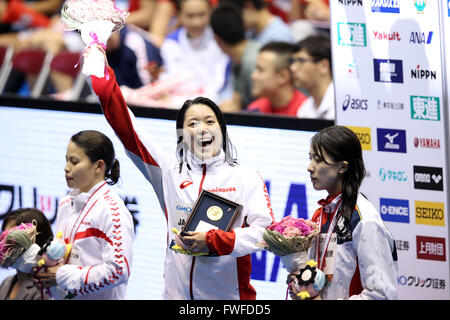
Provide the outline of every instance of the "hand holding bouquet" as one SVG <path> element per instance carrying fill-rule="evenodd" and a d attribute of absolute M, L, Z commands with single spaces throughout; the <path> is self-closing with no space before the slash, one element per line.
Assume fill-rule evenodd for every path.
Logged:
<path fill-rule="evenodd" d="M 88 46 L 92 46 L 94 50 L 92 50 L 86 58 L 83 65 L 82 72 L 87 75 L 94 75 L 102 78 L 105 74 L 105 63 L 103 53 L 92 44 L 99 44 L 106 49 L 106 43 L 112 32 L 120 30 L 125 25 L 125 20 L 129 13 L 123 11 L 116 7 L 112 0 L 67 0 L 64 4 L 61 12 L 61 16 L 67 30 L 80 30 L 83 42 Z"/>
<path fill-rule="evenodd" d="M 0 238 L 0 266 L 5 268 L 12 267 L 22 272 L 29 273 L 33 266 L 37 265 L 37 254 L 40 248 L 35 242 L 35 238 L 37 233 L 35 223 L 23 223 L 18 226 L 16 226 L 1 233 Z"/>
<path fill-rule="evenodd" d="M 313 297 L 318 294 L 325 284 L 325 277 L 322 271 L 316 268 L 316 263 L 312 260 L 308 261 L 308 256 L 307 252 L 313 241 L 319 233 L 319 228 L 317 224 L 310 220 L 301 218 L 297 219 L 289 216 L 283 218 L 280 222 L 275 222 L 265 230 L 263 237 L 263 242 L 258 244 L 278 256 L 279 256 L 285 268 L 291 273 L 299 271 L 299 273 L 291 283 L 290 286 L 294 286 L 298 296 L 302 299 Z"/>

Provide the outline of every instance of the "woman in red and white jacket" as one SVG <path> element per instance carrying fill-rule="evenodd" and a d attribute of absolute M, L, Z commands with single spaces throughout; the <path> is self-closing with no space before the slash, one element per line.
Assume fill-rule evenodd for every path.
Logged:
<path fill-rule="evenodd" d="M 99 97 L 106 118 L 124 145 L 128 155 L 150 183 L 155 191 L 168 226 L 166 259 L 164 265 L 165 288 L 163 295 L 163 299 L 256 299 L 256 291 L 250 283 L 251 265 L 251 253 L 260 250 L 257 244 L 261 241 L 265 228 L 273 222 L 273 216 L 269 196 L 263 179 L 255 169 L 238 165 L 233 154 L 233 148 L 227 135 L 225 120 L 218 106 L 208 98 L 201 97 L 186 101 L 178 113 L 176 124 L 178 142 L 175 156 L 167 155 L 145 130 L 139 126 L 130 109 L 129 110 L 116 82 L 113 69 L 107 67 L 109 77 L 98 78 L 91 76 L 94 91 Z M 209 252 L 216 256 L 192 256 L 179 253 L 170 249 L 170 244 L 177 236 L 170 231 L 173 228 L 181 228 L 196 200 L 203 189 L 210 191 L 244 206 L 229 232 L 218 230 L 209 230 L 205 232 L 191 232 L 189 236 L 182 237 L 184 241 L 192 244 L 188 250 L 195 252 Z"/>
<path fill-rule="evenodd" d="M 107 300 L 124 299 L 131 267 L 134 227 L 131 215 L 122 200 L 110 187 L 118 181 L 120 174 L 120 169 L 118 161 L 115 157 L 113 145 L 110 139 L 98 131 L 89 130 L 79 132 L 72 137 L 68 145 L 66 156 L 65 176 L 68 187 L 72 189 L 69 193 L 61 199 L 58 209 L 55 227 L 56 232 L 63 232 L 63 238 L 66 244 L 71 244 L 71 250 L 67 260 L 34 274 L 37 287 L 51 287 L 54 298 L 60 298 L 69 297 L 77 299 L 90 299 Z M 62 296 L 60 288 L 65 291 Z"/>

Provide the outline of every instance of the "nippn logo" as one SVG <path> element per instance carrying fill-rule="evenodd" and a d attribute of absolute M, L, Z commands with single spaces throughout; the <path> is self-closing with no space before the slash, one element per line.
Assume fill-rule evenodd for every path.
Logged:
<path fill-rule="evenodd" d="M 424 201 L 415 201 L 415 208 L 416 224 L 430 225 L 437 226 L 445 226 L 445 220 L 444 203 Z"/>
<path fill-rule="evenodd" d="M 361 144 L 362 149 L 368 151 L 372 150 L 371 137 L 371 128 L 369 127 L 358 127 L 348 126 L 348 128 L 354 132 L 357 136 Z"/>

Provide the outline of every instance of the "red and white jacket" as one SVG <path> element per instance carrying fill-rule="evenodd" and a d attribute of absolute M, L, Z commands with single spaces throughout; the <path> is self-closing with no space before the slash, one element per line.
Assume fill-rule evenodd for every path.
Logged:
<path fill-rule="evenodd" d="M 250 283 L 251 265 L 251 253 L 261 249 L 256 244 L 261 241 L 265 228 L 273 222 L 273 216 L 269 196 L 264 181 L 256 170 L 239 165 L 231 166 L 225 161 L 223 152 L 207 161 L 202 162 L 193 155 L 187 154 L 191 169 L 183 165 L 181 170 L 174 151 L 171 157 L 165 154 L 144 129 L 139 127 L 134 116 L 128 108 L 115 79 L 113 70 L 109 68 L 109 79 L 92 76 L 93 88 L 99 97 L 106 118 L 124 145 L 128 155 L 154 188 L 168 226 L 167 246 L 175 235 L 170 231 L 172 227 L 181 228 L 202 189 L 207 190 L 243 205 L 243 210 L 229 232 L 209 230 L 206 237 L 209 250 L 219 256 L 200 256 L 194 257 L 181 254 L 167 248 L 164 269 L 165 288 L 163 298 L 170 299 L 256 299 L 256 293 Z"/>
<path fill-rule="evenodd" d="M 75 295 L 75 299 L 96 299 L 107 300 L 124 299 L 131 267 L 132 255 L 132 245 L 134 234 L 134 229 L 132 217 L 121 198 L 110 188 L 106 181 L 102 181 L 93 187 L 89 192 L 80 193 L 79 189 L 73 189 L 69 194 L 62 198 L 59 205 L 55 227 L 56 232 L 63 232 L 63 238 L 66 243 L 72 244 L 72 248 L 66 264 L 59 268 L 56 274 L 57 286 Z"/>

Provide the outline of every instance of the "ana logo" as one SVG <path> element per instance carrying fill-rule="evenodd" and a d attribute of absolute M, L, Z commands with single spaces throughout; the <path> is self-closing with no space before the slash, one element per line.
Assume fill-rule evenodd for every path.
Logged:
<path fill-rule="evenodd" d="M 372 150 L 371 145 L 371 131 L 370 127 L 354 127 L 348 126 L 348 128 L 354 132 L 357 136 L 361 144 L 362 149 L 368 151 Z"/>
<path fill-rule="evenodd" d="M 373 31 L 374 39 L 377 40 L 396 41 L 401 41 L 401 39 L 400 34 L 396 31 L 392 31 L 394 32 L 387 33 L 383 31 Z"/>
<path fill-rule="evenodd" d="M 428 33 L 426 32 L 411 32 L 410 41 L 409 40 L 410 43 L 419 44 L 431 44 L 433 33 L 433 31 L 429 31 Z"/>
<path fill-rule="evenodd" d="M 366 47 L 366 25 L 363 23 L 345 23 L 339 22 L 337 25 L 338 41 L 338 45 L 347 46 L 351 46 Z"/>
<path fill-rule="evenodd" d="M 427 79 L 436 80 L 436 76 L 437 72 L 436 71 L 424 69 L 419 66 L 421 65 L 416 65 L 418 66 L 414 69 L 411 69 L 411 78 L 414 79 Z"/>
<path fill-rule="evenodd" d="M 413 141 L 414 141 L 414 147 L 418 148 L 435 149 L 440 149 L 440 140 L 436 138 L 431 138 L 415 137 Z"/>
<path fill-rule="evenodd" d="M 372 0 L 371 3 L 371 10 L 372 12 L 393 13 L 400 13 L 400 5 L 398 0 Z"/>
<path fill-rule="evenodd" d="M 440 105 L 438 97 L 416 96 L 410 96 L 411 104 L 411 119 L 419 120 L 423 120 L 440 121 Z"/>
<path fill-rule="evenodd" d="M 403 110 L 404 108 L 404 103 L 398 102 L 383 102 L 380 100 L 378 100 L 377 103 L 377 109 L 382 109 L 399 110 Z"/>
<path fill-rule="evenodd" d="M 384 59 L 374 59 L 374 80 L 377 82 L 386 82 L 399 83 L 403 83 L 403 69 L 402 60 Z"/>
<path fill-rule="evenodd" d="M 439 167 L 413 166 L 414 178 L 414 188 L 417 189 L 434 190 L 439 191 L 443 191 L 443 169 Z"/>
<path fill-rule="evenodd" d="M 439 261 L 446 261 L 446 253 L 445 238 L 441 238 L 425 236 L 421 236 L 417 235 L 416 237 L 417 255 L 417 259 L 421 259 Z"/>
<path fill-rule="evenodd" d="M 362 1 L 363 0 L 339 0 L 339 2 L 338 3 L 342 5 L 351 6 L 363 6 Z"/>
<path fill-rule="evenodd" d="M 378 151 L 391 152 L 406 153 L 406 130 L 392 129 L 377 128 Z"/>
<path fill-rule="evenodd" d="M 368 100 L 366 99 L 351 98 L 351 96 L 347 94 L 342 105 L 343 109 L 343 111 L 345 111 L 349 108 L 355 110 L 367 110 L 368 108 Z"/>
<path fill-rule="evenodd" d="M 422 13 L 424 12 L 426 4 L 426 1 L 424 0 L 415 0 L 414 3 L 415 8 L 416 6 L 417 13 L 423 14 Z"/>
<path fill-rule="evenodd" d="M 445 226 L 444 203 L 433 202 L 425 201 L 415 201 L 415 206 L 416 224 L 430 225 L 435 226 Z"/>
<path fill-rule="evenodd" d="M 381 218 L 385 221 L 398 222 L 405 223 L 409 223 L 410 220 L 409 215 L 409 201 L 407 200 L 396 199 L 384 198 L 380 198 L 380 208 Z"/>

